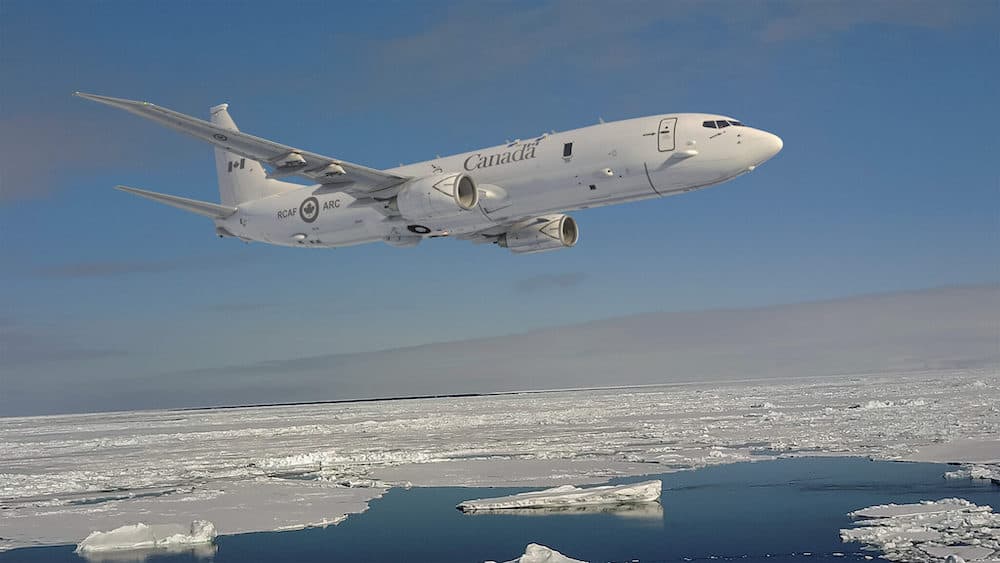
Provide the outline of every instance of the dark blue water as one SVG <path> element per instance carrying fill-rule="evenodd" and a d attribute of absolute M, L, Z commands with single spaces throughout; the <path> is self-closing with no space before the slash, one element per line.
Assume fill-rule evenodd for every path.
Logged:
<path fill-rule="evenodd" d="M 617 513 L 577 512 L 534 515 L 513 514 L 462 514 L 453 507 L 462 500 L 524 492 L 526 488 L 433 488 L 389 491 L 383 498 L 372 502 L 369 511 L 330 528 L 219 537 L 214 562 L 321 561 L 379 562 L 414 561 L 441 562 L 504 561 L 519 556 L 530 541 L 550 546 L 569 556 L 592 561 L 772 561 L 856 560 L 877 554 L 862 552 L 860 544 L 841 544 L 838 530 L 852 523 L 845 513 L 871 505 L 959 497 L 981 504 L 1000 505 L 1000 488 L 981 481 L 944 480 L 945 465 L 875 462 L 854 458 L 808 458 L 729 465 L 657 476 L 663 480 L 662 515 L 655 510 Z M 0 554 L 0 562 L 83 561 L 67 546 L 15 550 Z M 151 556 L 151 563 L 206 561 L 191 554 Z M 623 483 L 651 479 L 644 477 L 614 480 Z"/>

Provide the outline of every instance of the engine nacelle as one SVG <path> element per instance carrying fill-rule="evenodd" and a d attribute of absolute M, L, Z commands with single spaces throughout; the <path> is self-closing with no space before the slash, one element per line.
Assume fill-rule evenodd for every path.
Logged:
<path fill-rule="evenodd" d="M 498 239 L 497 244 L 502 247 L 508 248 L 512 253 L 534 253 L 560 249 L 574 246 L 578 240 L 579 234 L 576 222 L 572 217 L 562 214 L 555 214 L 542 216 L 516 223 L 504 234 Z"/>
<path fill-rule="evenodd" d="M 479 203 L 479 193 L 476 184 L 468 174 L 462 173 L 438 174 L 415 179 L 408 182 L 401 188 L 395 200 L 395 208 L 405 219 L 417 222 L 451 216 L 476 208 Z"/>

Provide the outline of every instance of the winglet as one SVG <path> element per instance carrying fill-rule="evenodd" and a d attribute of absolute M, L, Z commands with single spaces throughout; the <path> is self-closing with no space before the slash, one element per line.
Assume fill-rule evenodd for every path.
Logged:
<path fill-rule="evenodd" d="M 86 93 L 77 91 L 74 96 L 82 98 L 128 111 L 132 111 L 134 108 L 154 105 L 149 102 L 143 101 L 137 101 L 125 99 Z"/>

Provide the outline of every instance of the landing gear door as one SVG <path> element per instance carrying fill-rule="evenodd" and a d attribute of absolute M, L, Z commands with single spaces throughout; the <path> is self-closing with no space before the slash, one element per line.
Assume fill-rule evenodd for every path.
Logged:
<path fill-rule="evenodd" d="M 660 152 L 665 152 L 675 150 L 675 133 L 677 118 L 665 118 L 660 121 L 657 135 L 658 143 L 658 148 Z"/>

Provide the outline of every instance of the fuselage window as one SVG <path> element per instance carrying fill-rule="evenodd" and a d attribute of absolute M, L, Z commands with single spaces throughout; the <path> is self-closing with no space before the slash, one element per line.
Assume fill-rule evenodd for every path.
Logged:
<path fill-rule="evenodd" d="M 563 155 L 564 158 L 569 158 L 572 154 L 573 144 L 571 141 L 570 143 L 566 143 L 564 144 Z"/>
<path fill-rule="evenodd" d="M 704 122 L 703 123 L 703 127 L 710 128 L 717 128 L 716 123 L 715 121 L 706 121 Z"/>

